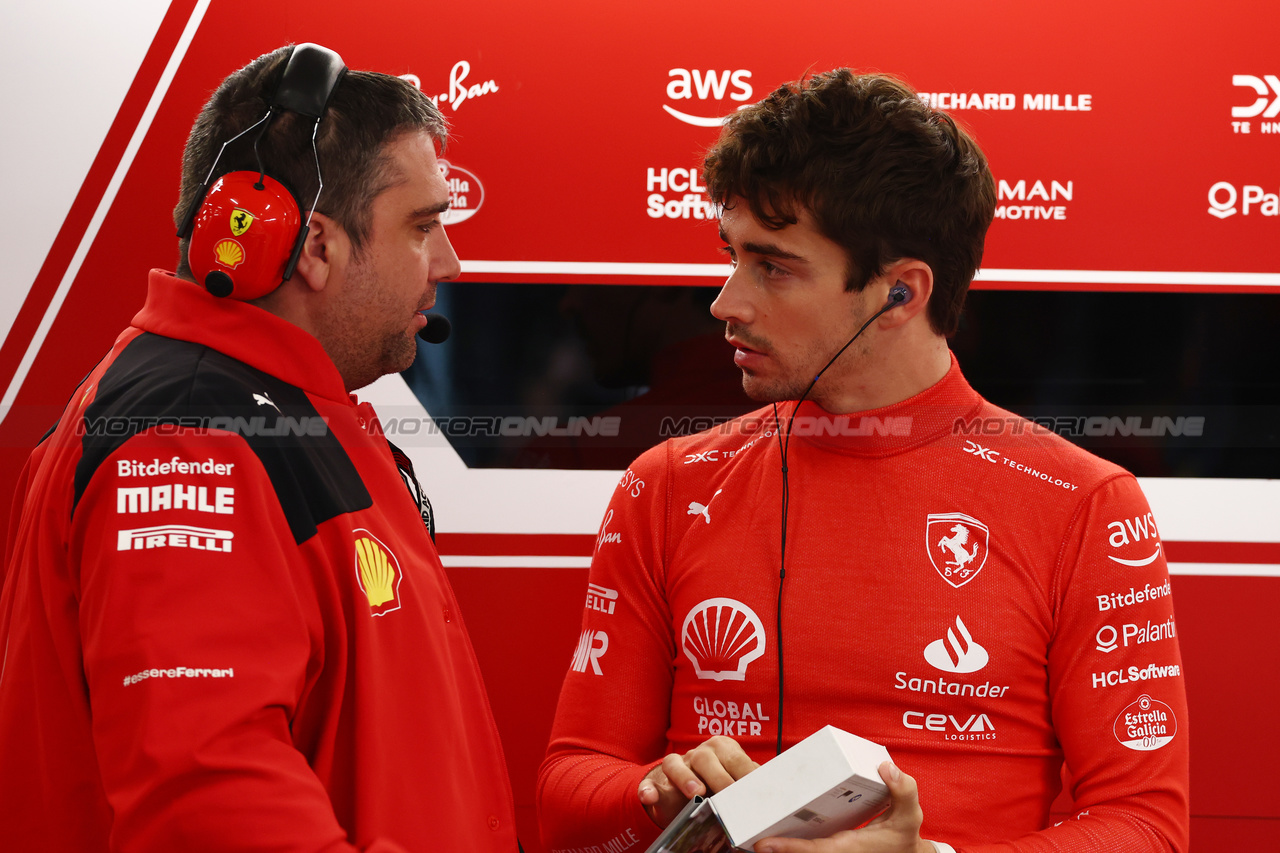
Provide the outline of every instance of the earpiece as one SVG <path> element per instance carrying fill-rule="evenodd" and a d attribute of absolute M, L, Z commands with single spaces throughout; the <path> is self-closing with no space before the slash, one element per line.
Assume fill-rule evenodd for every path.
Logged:
<path fill-rule="evenodd" d="M 890 290 L 888 296 L 888 305 L 895 306 L 907 303 L 912 299 L 912 291 L 899 279 Z"/>
<path fill-rule="evenodd" d="M 291 53 L 280 82 L 262 119 L 224 143 L 179 229 L 178 237 L 190 237 L 187 260 L 195 279 L 214 295 L 250 301 L 265 295 L 291 278 L 309 231 L 309 223 L 319 197 L 319 189 L 303 222 L 303 205 L 286 185 L 267 174 L 257 148 L 277 115 L 285 110 L 312 119 L 318 125 L 334 90 L 347 70 L 338 54 L 316 44 L 298 44 Z M 257 128 L 252 147 L 259 166 L 258 171 L 233 171 L 212 180 L 226 147 Z M 317 186 L 323 187 L 317 154 Z M 315 153 L 315 132 L 311 142 Z"/>
<path fill-rule="evenodd" d="M 300 226 L 300 206 L 291 192 L 276 179 L 250 171 L 237 171 L 221 176 L 208 191 L 194 220 L 188 251 L 189 264 L 196 279 L 214 295 L 249 301 L 273 291 L 292 271 L 289 265 Z"/>

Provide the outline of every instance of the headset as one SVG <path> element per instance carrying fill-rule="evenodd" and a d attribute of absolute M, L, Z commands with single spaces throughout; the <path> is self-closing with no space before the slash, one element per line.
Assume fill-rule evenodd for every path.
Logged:
<path fill-rule="evenodd" d="M 215 296 L 248 301 L 266 295 L 291 278 L 304 245 L 323 185 L 316 143 L 319 125 L 332 95 L 347 69 L 338 53 L 310 42 L 296 45 L 290 53 L 279 85 L 269 102 L 268 112 L 257 122 L 224 143 L 177 231 L 178 238 L 189 238 L 188 263 L 196 280 Z M 285 110 L 314 120 L 310 138 L 319 183 L 304 222 L 300 200 L 284 183 L 267 174 L 257 147 L 276 117 Z M 258 171 L 233 171 L 214 178 L 226 147 L 259 127 L 252 143 Z"/>
<path fill-rule="evenodd" d="M 782 753 L 785 685 L 784 670 L 782 609 L 783 586 L 785 581 L 785 562 L 789 508 L 788 455 L 792 424 L 801 405 L 821 377 L 834 363 L 866 330 L 877 319 L 889 310 L 911 301 L 914 293 L 899 279 L 889 290 L 886 303 L 871 316 L 817 374 L 796 402 L 785 429 L 785 435 L 780 423 L 777 402 L 773 404 L 776 434 L 780 451 L 782 480 L 781 485 L 781 530 L 777 601 L 775 611 L 776 656 L 778 675 L 778 690 L 776 754 Z"/>

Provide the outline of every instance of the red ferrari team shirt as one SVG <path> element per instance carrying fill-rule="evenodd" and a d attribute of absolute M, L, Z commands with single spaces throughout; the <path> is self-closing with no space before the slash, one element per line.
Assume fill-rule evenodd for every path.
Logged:
<path fill-rule="evenodd" d="M 775 415 L 770 407 L 695 436 L 668 441 L 641 456 L 619 482 L 598 533 L 579 643 L 564 685 L 538 790 L 543 836 L 553 851 L 620 849 L 649 843 L 659 832 L 638 802 L 637 784 L 665 753 L 684 753 L 714 735 L 731 735 L 759 763 L 774 755 L 780 717 L 784 749 L 829 723 L 885 745 L 899 766 L 917 779 L 925 818 L 921 836 L 952 844 L 964 853 L 993 851 L 1186 850 L 1188 826 L 1188 721 L 1175 617 L 1158 527 L 1133 476 L 977 396 L 954 363 L 944 379 L 916 397 L 877 411 L 834 417 L 809 402 L 799 407 L 790 442 L 785 582 L 779 595 L 781 464 Z M 1069 820 L 1050 826 L 1049 812 L 1065 768 L 1075 812 Z M 779 650 L 784 654 L 785 700 L 779 708 Z M 784 426 L 795 405 L 779 406 Z"/>
<path fill-rule="evenodd" d="M 147 305 L 76 392 L 56 429 L 34 452 L 25 471 L 10 533 L 0 617 L 0 847 L 12 851 L 448 850 L 515 852 L 513 806 L 503 756 L 468 636 L 427 529 L 370 407 L 351 398 L 318 340 L 255 306 L 214 298 L 192 284 L 153 271 Z"/>

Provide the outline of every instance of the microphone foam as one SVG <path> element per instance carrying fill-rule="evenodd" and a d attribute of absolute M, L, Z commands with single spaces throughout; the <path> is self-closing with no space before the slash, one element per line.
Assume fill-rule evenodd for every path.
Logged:
<path fill-rule="evenodd" d="M 450 337 L 452 329 L 451 322 L 444 315 L 437 313 L 423 313 L 427 321 L 427 325 L 419 331 L 418 336 L 423 340 L 429 343 L 436 344 L 442 343 Z"/>

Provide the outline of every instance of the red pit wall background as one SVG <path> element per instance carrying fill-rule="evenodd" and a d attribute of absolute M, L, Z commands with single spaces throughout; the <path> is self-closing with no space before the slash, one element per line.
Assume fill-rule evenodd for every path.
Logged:
<path fill-rule="evenodd" d="M 253 6 L 176 0 L 147 20 L 156 33 L 57 233 L 46 244 L 12 248 L 43 253 L 38 276 L 10 284 L 11 324 L 0 351 L 0 383 L 6 390 L 0 436 L 0 494 L 8 496 L 27 451 L 55 418 L 67 395 L 142 303 L 146 269 L 172 266 L 177 252 L 171 224 L 181 146 L 200 104 L 228 71 L 285 42 L 314 41 L 337 49 L 350 66 L 416 76 L 455 125 L 446 159 L 457 168 L 459 217 L 449 231 L 471 281 L 706 284 L 725 274 L 712 223 L 696 217 L 704 198 L 688 177 L 717 130 L 673 115 L 715 119 L 804 73 L 841 65 L 899 73 L 972 131 L 991 159 L 1003 195 L 977 288 L 1280 291 L 1280 210 L 1280 114 L 1279 6 L 1273 2 L 1076 4 L 1061 9 L 1017 3 L 809 4 L 789 18 L 774 4 L 744 1 L 725 8 L 660 1 L 629 9 L 589 2 L 428 4 L 418 2 L 259 4 Z M 1272 722 L 1280 699 L 1271 616 L 1280 604 L 1280 531 L 1268 523 L 1183 537 L 1163 521 L 1168 559 L 1176 566 L 1215 566 L 1226 576 L 1185 568 L 1172 580 L 1191 703 L 1194 850 L 1223 851 L 1274 844 L 1280 835 L 1274 768 L 1280 762 L 1280 736 Z M 568 520 L 551 533 L 530 533 L 515 509 L 509 530 L 489 525 L 440 534 L 440 543 L 481 659 L 508 755 L 526 850 L 538 850 L 532 788 L 561 679 L 577 636 L 594 527 L 604 502 L 564 475 Z M 497 472 L 486 489 L 519 494 L 518 476 Z M 1274 490 L 1265 490 L 1264 517 L 1280 517 Z M 1240 496 L 1240 514 L 1259 513 Z"/>

